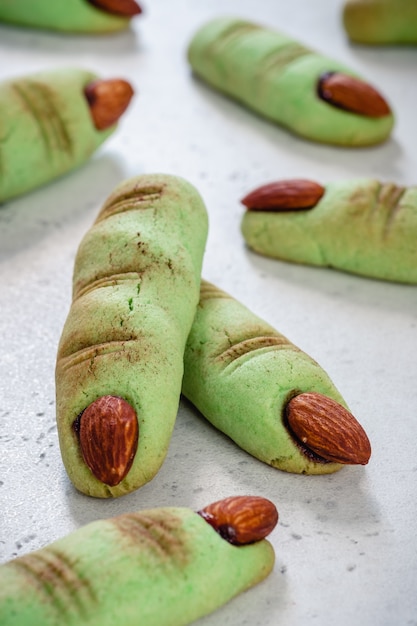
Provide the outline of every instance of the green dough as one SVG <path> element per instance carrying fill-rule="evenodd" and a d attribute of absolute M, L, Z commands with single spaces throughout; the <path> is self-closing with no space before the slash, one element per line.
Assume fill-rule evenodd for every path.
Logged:
<path fill-rule="evenodd" d="M 122 30 L 127 27 L 130 21 L 128 18 L 106 12 L 95 7 L 86 0 L 0 0 L 0 22 L 4 22 L 22 26 L 68 32 L 93 33 L 103 33 Z"/>
<path fill-rule="evenodd" d="M 393 126 L 393 114 L 377 118 L 352 113 L 332 106 L 317 96 L 319 78 L 326 72 L 340 72 L 353 76 L 353 72 L 343 65 L 306 48 L 287 36 L 239 19 L 229 18 L 219 18 L 203 26 L 193 37 L 188 50 L 189 61 L 195 73 L 214 87 L 244 104 L 258 113 L 300 135 L 313 141 L 350 146 L 368 145 L 383 141 L 388 137 Z"/>
<path fill-rule="evenodd" d="M 218 608 L 240 593 L 264 579 L 272 571 L 275 556 L 271 545 L 266 539 L 250 545 L 234 546 L 227 542 L 199 515 L 188 509 L 170 507 L 125 514 L 111 519 L 95 521 L 42 549 L 11 561 L 0 567 L 0 622 L 2 626 L 145 626 L 182 626 L 190 623 Z"/>
<path fill-rule="evenodd" d="M 0 202 L 21 194 L 40 186 L 83 164 L 111 134 L 116 126 L 103 131 L 96 130 L 91 115 L 89 106 L 83 92 L 85 86 L 97 78 L 95 74 L 82 69 L 60 68 L 2 82 L 0 88 Z"/>
<path fill-rule="evenodd" d="M 341 468 L 340 464 L 332 462 L 318 462 L 303 452 L 293 441 L 284 424 L 284 410 L 288 400 L 295 395 L 306 392 L 317 392 L 331 398 L 346 408 L 346 404 L 325 372 L 316 362 L 268 324 L 230 296 L 210 283 L 202 281 L 200 302 L 186 347 L 184 361 L 183 393 L 199 410 L 205 418 L 250 454 L 273 467 L 289 472 L 309 474 L 322 474 L 334 472 Z"/>
<path fill-rule="evenodd" d="M 184 180 L 173 176 L 156 174 L 135 177 L 118 186 L 105 203 L 95 223 L 82 240 L 75 261 L 73 284 L 73 300 L 62 334 L 58 351 L 56 372 L 57 420 L 62 457 L 69 476 L 77 489 L 87 494 L 99 497 L 119 496 L 138 488 L 154 477 L 165 458 L 178 409 L 183 371 L 183 352 L 199 298 L 201 268 L 208 227 L 206 210 L 198 191 Z M 139 443 L 132 467 L 126 477 L 117 486 L 108 486 L 96 478 L 83 460 L 74 427 L 77 416 L 93 401 L 108 394 L 122 397 L 135 409 L 139 425 Z"/>
<path fill-rule="evenodd" d="M 417 44 L 417 0 L 347 0 L 343 12 L 343 23 L 349 38 L 353 41 L 359 43 L 381 45 Z"/>
<path fill-rule="evenodd" d="M 328 183 L 323 196 L 313 209 L 292 211 L 265 211 L 247 210 L 242 219 L 242 233 L 249 247 L 262 255 L 293 262 L 330 267 L 370 277 L 404 283 L 417 283 L 417 187 L 405 188 L 371 179 L 359 179 Z"/>

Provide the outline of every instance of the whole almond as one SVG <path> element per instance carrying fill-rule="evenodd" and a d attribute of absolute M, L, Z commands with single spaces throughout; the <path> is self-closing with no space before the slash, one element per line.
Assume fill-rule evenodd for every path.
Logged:
<path fill-rule="evenodd" d="M 116 123 L 127 108 L 134 94 L 133 89 L 129 82 L 122 79 L 110 79 L 106 80 L 96 80 L 91 82 L 85 87 L 84 91 L 90 110 L 93 122 L 97 130 L 104 130 L 111 127 Z"/>
<path fill-rule="evenodd" d="M 345 408 L 337 402 L 321 394 L 313 392 L 298 394 L 288 402 L 286 409 L 286 421 L 290 433 L 300 445 L 325 460 L 345 464 L 367 464 L 371 454 L 371 446 L 365 431 L 353 415 Z"/>
<path fill-rule="evenodd" d="M 338 72 L 328 72 L 320 77 L 318 85 L 318 94 L 321 99 L 338 108 L 357 114 L 376 118 L 385 116 L 391 114 L 391 109 L 383 97 L 369 84 L 357 78 Z"/>
<path fill-rule="evenodd" d="M 135 411 L 131 405 L 124 399 L 114 396 L 102 396 L 88 406 L 77 419 L 74 428 L 78 435 L 82 455 L 86 463 L 96 478 L 109 486 L 117 486 L 127 474 L 132 464 L 136 453 L 138 441 L 138 423 Z"/>
<path fill-rule="evenodd" d="M 90 4 L 103 11 L 113 14 L 126 17 L 131 17 L 135 15 L 140 14 L 142 11 L 141 7 L 133 0 L 87 0 Z"/>
<path fill-rule="evenodd" d="M 275 506 L 270 500 L 257 496 L 232 496 L 213 503 L 198 512 L 221 536 L 231 544 L 242 545 L 257 542 L 264 538 L 271 532 L 278 522 L 278 512 Z"/>
<path fill-rule="evenodd" d="M 325 191 L 324 187 L 313 181 L 302 179 L 289 179 L 270 183 L 259 187 L 245 196 L 241 201 L 249 210 L 288 211 L 311 209 L 319 202 Z"/>

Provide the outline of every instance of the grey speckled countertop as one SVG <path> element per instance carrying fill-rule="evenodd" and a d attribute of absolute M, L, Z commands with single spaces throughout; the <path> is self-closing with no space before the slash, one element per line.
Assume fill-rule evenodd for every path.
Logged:
<path fill-rule="evenodd" d="M 417 289 L 413 287 L 361 278 L 331 270 L 297 266 L 262 258 L 247 251 L 240 234 L 241 196 L 260 184 L 284 177 L 308 177 L 322 182 L 365 175 L 406 185 L 417 184 L 417 48 L 370 49 L 349 44 L 340 23 L 341 0 L 295 0 L 288 2 L 238 0 L 204 2 L 159 0 L 145 3 L 146 12 L 127 33 L 101 37 L 63 36 L 0 26 L 0 78 L 56 66 L 83 65 L 105 76 L 123 76 L 132 81 L 138 93 L 115 134 L 82 169 L 0 207 L 0 558 L 2 562 L 40 547 L 90 521 L 139 508 L 170 505 L 198 507 L 230 494 L 258 493 L 275 501 L 281 521 L 270 537 L 276 551 L 276 567 L 268 579 L 198 623 L 207 626 L 261 626 L 327 624 L 372 626 L 417 625 L 417 543 L 415 530 L 417 509 Z M 367 467 L 347 467 L 331 476 L 309 477 L 284 474 L 253 459 L 203 421 L 189 405 L 182 401 L 168 456 L 159 474 L 141 490 L 114 501 L 100 501 L 78 494 L 67 478 L 60 456 L 55 419 L 54 370 L 57 345 L 70 302 L 72 267 L 77 246 L 111 189 L 124 178 L 153 171 L 183 175 L 200 190 L 210 213 L 210 231 L 204 264 L 204 276 L 239 299 L 313 357 L 326 369 L 370 437 L 374 453 Z M 387 95 L 398 118 L 392 138 L 382 146 L 365 149 L 339 149 L 305 142 L 257 117 L 193 80 L 185 59 L 185 47 L 194 30 L 207 18 L 226 12 L 268 23 L 360 71 Z"/>

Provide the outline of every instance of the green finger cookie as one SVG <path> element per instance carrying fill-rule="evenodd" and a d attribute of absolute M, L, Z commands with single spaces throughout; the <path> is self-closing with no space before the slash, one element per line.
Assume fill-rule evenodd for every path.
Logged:
<path fill-rule="evenodd" d="M 109 2 L 104 0 L 2 0 L 0 4 L 0 21 L 26 27 L 46 29 L 67 32 L 92 33 L 104 33 L 122 30 L 127 27 L 133 14 L 140 13 L 140 8 L 134 0 L 114 0 Z M 119 10 L 111 11 L 107 9 L 106 5 L 121 6 Z"/>
<path fill-rule="evenodd" d="M 178 409 L 183 369 L 183 351 L 199 298 L 200 274 L 207 233 L 207 214 L 202 199 L 196 190 L 183 179 L 165 175 L 144 175 L 126 181 L 116 188 L 105 203 L 97 219 L 80 244 L 75 262 L 73 282 L 73 300 L 62 334 L 58 351 L 56 372 L 57 420 L 62 457 L 70 478 L 79 491 L 98 497 L 118 496 L 136 489 L 154 477 L 165 458 Z"/>
<path fill-rule="evenodd" d="M 2 82 L 0 88 L 0 202 L 27 192 L 52 180 L 83 164 L 109 136 L 116 128 L 115 124 L 104 130 L 97 130 L 94 124 L 88 101 L 84 93 L 85 88 L 97 79 L 96 74 L 80 69 L 64 69 L 60 68 Z"/>
<path fill-rule="evenodd" d="M 347 409 L 343 399 L 328 376 L 316 362 L 268 324 L 230 296 L 213 285 L 202 281 L 200 302 L 187 343 L 184 359 L 183 393 L 215 427 L 227 435 L 244 450 L 265 463 L 284 471 L 308 474 L 324 474 L 334 472 L 342 467 L 341 463 L 354 464 L 366 464 L 370 455 L 370 446 L 366 434 Z"/>
<path fill-rule="evenodd" d="M 417 0 L 347 0 L 343 10 L 343 23 L 349 37 L 352 41 L 365 44 L 384 45 L 411 44 L 417 44 Z"/>
<path fill-rule="evenodd" d="M 393 126 L 393 116 L 385 100 L 369 85 L 358 77 L 348 68 L 309 49 L 285 35 L 240 19 L 230 18 L 219 18 L 204 25 L 194 36 L 188 48 L 188 58 L 194 73 L 212 86 L 237 100 L 259 114 L 310 140 L 319 142 L 349 146 L 360 146 L 378 143 L 387 139 Z"/>
<path fill-rule="evenodd" d="M 271 544 L 265 540 L 242 546 L 232 545 L 220 536 L 202 516 L 186 508 L 167 507 L 130 513 L 113 518 L 93 522 L 41 549 L 0 566 L 0 623 L 4 626 L 109 626 L 184 626 L 213 611 L 240 593 L 264 579 L 272 571 L 275 556 Z"/>
<path fill-rule="evenodd" d="M 249 209 L 244 214 L 241 227 L 244 238 L 250 248 L 263 255 L 292 262 L 329 267 L 374 278 L 403 283 L 417 284 L 417 187 L 403 187 L 370 179 L 330 182 L 324 187 L 321 199 L 314 201 L 309 208 L 297 208 L 297 195 L 302 185 L 316 184 L 305 181 L 282 181 L 265 186 L 268 191 L 261 200 L 254 191 L 242 201 Z M 294 187 L 290 207 L 277 206 L 274 210 L 274 197 L 278 197 L 284 188 Z M 267 210 L 263 208 L 266 195 L 271 199 Z"/>

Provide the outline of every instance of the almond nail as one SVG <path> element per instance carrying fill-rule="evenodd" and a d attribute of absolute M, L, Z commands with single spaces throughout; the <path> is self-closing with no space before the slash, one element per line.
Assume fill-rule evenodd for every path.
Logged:
<path fill-rule="evenodd" d="M 82 412 L 73 425 L 78 436 L 82 455 L 86 463 L 96 478 L 105 484 L 112 486 L 118 485 L 127 474 L 132 464 L 136 453 L 138 441 L 138 421 L 133 407 L 124 399 L 114 396 L 102 396 L 92 403 Z"/>
<path fill-rule="evenodd" d="M 270 183 L 262 186 L 256 189 L 244 197 L 241 201 L 249 210 L 287 211 L 311 209 L 319 202 L 325 191 L 323 187 L 317 183 L 312 181 L 301 179 L 290 179 Z"/>
<path fill-rule="evenodd" d="M 127 108 L 134 93 L 133 89 L 128 81 L 120 79 L 109 79 L 107 80 L 97 80 L 93 81 L 86 86 L 84 90 L 85 95 L 88 102 L 94 124 L 97 130 L 104 130 L 110 127 L 116 123 Z"/>
<path fill-rule="evenodd" d="M 371 86 L 367 83 L 361 80 L 345 74 L 337 72 L 329 72 L 322 75 L 319 80 L 318 87 L 318 94 L 321 99 L 338 108 L 357 114 L 376 118 L 385 116 L 391 114 L 391 109 L 383 97 Z"/>
<path fill-rule="evenodd" d="M 126 17 L 131 17 L 138 14 L 142 13 L 141 7 L 133 0 L 87 0 L 90 4 L 103 11 L 113 14 Z"/>
<path fill-rule="evenodd" d="M 288 430 L 297 443 L 308 452 L 312 452 L 323 460 L 345 464 L 367 464 L 371 454 L 371 446 L 365 431 L 353 415 L 339 403 L 321 394 L 313 392 L 298 394 L 287 403 L 285 420 L 286 419 Z"/>
<path fill-rule="evenodd" d="M 271 532 L 278 522 L 278 511 L 272 502 L 262 497 L 254 496 L 232 496 L 211 504 L 197 512 L 226 540 L 233 545 L 243 545 L 257 542 L 264 538 Z"/>

